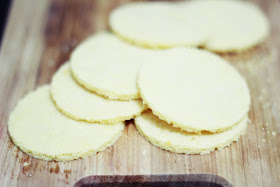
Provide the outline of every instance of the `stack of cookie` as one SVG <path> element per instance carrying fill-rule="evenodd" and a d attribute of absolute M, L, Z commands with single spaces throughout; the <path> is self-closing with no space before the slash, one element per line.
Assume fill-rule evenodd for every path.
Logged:
<path fill-rule="evenodd" d="M 158 147 L 178 153 L 186 153 L 193 154 L 197 153 L 204 154 L 214 150 L 215 148 L 220 149 L 237 140 L 240 135 L 244 133 L 247 127 L 247 115 L 250 105 L 250 97 L 249 90 L 245 81 L 237 71 L 230 65 L 218 56 L 209 52 L 203 50 L 188 48 L 174 48 L 161 53 L 153 62 L 144 64 L 139 72 L 138 83 L 139 92 L 144 102 L 151 110 L 136 118 L 135 123 L 138 130 L 147 140 Z"/>
<path fill-rule="evenodd" d="M 189 48 L 185 46 L 194 46 L 222 52 L 243 50 L 253 46 L 264 40 L 268 33 L 269 27 L 266 19 L 262 13 L 255 5 L 239 1 L 231 1 L 206 0 L 171 3 L 163 2 L 133 3 L 119 7 L 111 13 L 109 22 L 112 29 L 117 35 L 107 32 L 100 32 L 90 37 L 80 44 L 73 52 L 69 61 L 60 67 L 53 77 L 51 84 L 43 86 L 29 94 L 20 101 L 10 116 L 8 129 L 13 142 L 22 150 L 32 156 L 42 159 L 64 161 L 92 155 L 112 145 L 121 134 L 124 128 L 124 121 L 135 118 L 135 125 L 143 137 L 156 146 L 176 153 L 203 154 L 222 148 L 237 140 L 246 131 L 248 118 L 247 114 L 250 107 L 250 94 L 246 82 L 238 72 L 227 62 L 217 55 L 202 49 Z M 172 48 L 162 50 L 157 48 Z"/>
<path fill-rule="evenodd" d="M 13 141 L 21 150 L 34 157 L 49 160 L 55 160 L 62 161 L 71 160 L 92 155 L 112 145 L 120 136 L 124 128 L 124 121 L 129 120 L 141 114 L 146 108 L 139 96 L 136 84 L 137 73 L 144 56 L 148 57 L 150 51 L 132 46 L 123 42 L 115 36 L 109 33 L 104 32 L 93 36 L 84 42 L 73 52 L 70 63 L 66 62 L 55 74 L 50 85 L 43 86 L 28 95 L 20 101 L 10 116 L 9 123 L 9 132 Z"/>

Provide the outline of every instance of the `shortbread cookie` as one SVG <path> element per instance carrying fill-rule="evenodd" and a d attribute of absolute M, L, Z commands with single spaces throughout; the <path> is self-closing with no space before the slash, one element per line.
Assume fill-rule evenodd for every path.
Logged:
<path fill-rule="evenodd" d="M 210 36 L 205 44 L 205 48 L 215 51 L 223 52 L 232 51 L 238 51 L 247 49 L 252 47 L 264 41 L 269 34 L 269 24 L 267 19 L 263 12 L 254 4 L 246 1 L 234 0 L 228 0 L 224 1 L 218 0 L 205 0 L 203 1 L 192 1 L 191 4 L 197 4 L 196 10 L 201 10 L 200 14 L 205 17 L 205 21 L 201 24 L 207 23 L 211 23 L 211 27 L 213 28 L 212 32 Z M 185 6 L 189 9 L 189 5 Z"/>
<path fill-rule="evenodd" d="M 51 87 L 51 94 L 54 101 L 59 110 L 63 113 L 72 118 L 79 120 L 84 120 L 90 122 L 111 123 L 115 123 L 133 118 L 141 114 L 141 113 L 146 107 L 142 104 L 142 100 L 133 100 L 127 101 L 111 100 L 88 90 L 76 83 L 71 74 L 70 67 L 69 63 L 66 63 L 57 71 L 52 80 Z"/>
<path fill-rule="evenodd" d="M 154 59 L 152 63 L 144 63 L 139 73 L 138 86 L 143 100 L 153 112 L 158 117 L 174 126 L 190 132 L 198 132 L 202 131 L 219 132 L 230 128 L 239 122 L 245 116 L 249 109 L 250 105 L 250 97 L 249 90 L 245 81 L 239 73 L 230 65 L 219 56 L 203 50 L 188 48 L 177 48 L 164 51 Z"/>
<path fill-rule="evenodd" d="M 194 133 L 190 133 L 174 127 L 161 120 L 150 111 L 144 113 L 140 116 L 135 119 L 135 122 L 137 129 L 144 138 L 152 144 L 162 149 L 168 150 L 172 152 L 178 153 L 197 154 L 205 154 L 210 152 L 216 149 L 221 149 L 225 147 L 230 145 L 233 141 L 237 141 L 241 135 L 245 133 L 247 126 L 247 117 L 243 118 L 237 125 L 226 131 L 218 133 L 203 132 L 199 135 Z"/>
<path fill-rule="evenodd" d="M 208 26 L 204 24 L 200 24 L 202 18 L 201 13 L 185 7 L 184 11 L 178 8 L 175 3 L 165 2 L 134 2 L 119 7 L 111 12 L 109 22 L 111 28 L 118 36 L 138 45 L 154 48 L 164 48 L 180 46 L 196 46 L 205 42 L 209 34 L 208 30 Z"/>
<path fill-rule="evenodd" d="M 96 123 L 89 123 L 73 120 L 60 113 L 56 108 L 50 97 L 50 90 L 49 86 L 42 86 L 35 91 L 29 94 L 20 101 L 10 116 L 8 124 L 8 129 L 11 138 L 16 146 L 17 146 L 24 152 L 36 158 L 48 160 L 66 161 L 81 158 L 95 154 L 98 152 L 103 150 L 112 145 L 121 135 L 125 125 L 121 123 L 114 125 L 107 125 Z"/>
<path fill-rule="evenodd" d="M 182 1 L 174 3 L 168 2 L 144 2 L 130 3 L 116 8 L 110 15 L 109 23 L 112 30 L 119 36 L 130 42 L 147 47 L 162 48 L 185 46 L 203 46 L 208 49 L 219 52 L 238 51 L 247 49 L 261 43 L 269 34 L 269 24 L 267 19 L 263 12 L 253 3 L 237 0 L 228 0 L 224 1 L 218 0 L 203 0 L 199 1 Z"/>
<path fill-rule="evenodd" d="M 89 38 L 79 45 L 74 51 L 71 56 L 71 69 L 75 79 L 81 84 L 85 86 L 88 89 L 96 92 L 101 95 L 108 97 L 111 99 L 127 100 L 140 98 L 136 84 L 137 74 L 141 63 L 147 61 L 151 50 L 148 50 L 132 46 L 122 41 L 122 40 L 110 33 L 102 32 Z"/>

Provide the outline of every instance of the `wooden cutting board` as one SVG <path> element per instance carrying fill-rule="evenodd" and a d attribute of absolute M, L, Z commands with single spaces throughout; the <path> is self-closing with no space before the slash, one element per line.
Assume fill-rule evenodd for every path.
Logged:
<path fill-rule="evenodd" d="M 81 40 L 97 31 L 108 29 L 108 15 L 111 9 L 129 0 L 86 0 L 82 1 L 66 0 L 14 0 L 10 12 L 1 49 L 0 64 L 0 186 L 59 186 L 72 185 L 81 178 L 90 175 L 143 175 L 160 174 L 167 176 L 174 174 L 188 174 L 203 173 L 216 174 L 225 178 L 235 186 L 280 186 L 280 72 L 280 5 L 278 0 L 252 0 L 260 5 L 270 19 L 272 29 L 271 34 L 267 41 L 251 50 L 236 54 L 223 54 L 222 56 L 233 64 L 247 80 L 250 88 L 252 99 L 252 105 L 249 115 L 251 122 L 246 135 L 242 136 L 239 142 L 221 150 L 205 155 L 196 155 L 174 154 L 157 148 L 151 145 L 138 134 L 132 120 L 128 123 L 123 134 L 114 146 L 94 156 L 69 162 L 49 162 L 33 158 L 21 152 L 11 141 L 7 132 L 7 122 L 10 112 L 19 100 L 30 91 L 41 85 L 48 84 L 55 71 L 68 59 L 71 52 Z M 30 165 L 24 167 L 25 162 Z"/>

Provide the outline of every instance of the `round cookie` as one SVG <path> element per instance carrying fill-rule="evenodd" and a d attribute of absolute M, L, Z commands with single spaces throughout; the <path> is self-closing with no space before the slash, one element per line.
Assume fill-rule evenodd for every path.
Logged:
<path fill-rule="evenodd" d="M 264 41 L 269 34 L 269 24 L 267 19 L 263 12 L 254 4 L 249 2 L 237 0 L 229 0 L 225 1 L 217 0 L 206 0 L 202 1 L 192 1 L 191 3 L 197 6 L 196 9 L 200 9 L 202 14 L 205 18 L 203 23 L 210 23 L 213 30 L 204 46 L 206 48 L 210 50 L 221 52 L 234 51 L 239 51 L 247 49 L 252 47 Z"/>
<path fill-rule="evenodd" d="M 60 113 L 56 108 L 51 99 L 49 86 L 42 86 L 35 91 L 30 93 L 19 102 L 14 110 L 10 115 L 8 123 L 8 130 L 11 138 L 16 146 L 17 146 L 24 152 L 33 157 L 48 160 L 66 161 L 81 158 L 95 154 L 95 153 L 103 150 L 112 145 L 120 136 L 125 126 L 124 123 L 121 123 L 113 125 L 106 125 L 95 123 L 89 123 L 73 120 Z"/>
<path fill-rule="evenodd" d="M 168 150 L 172 152 L 178 153 L 197 154 L 205 154 L 215 150 L 216 149 L 221 149 L 226 146 L 229 146 L 233 141 L 237 141 L 240 136 L 246 132 L 247 126 L 247 117 L 243 118 L 237 125 L 226 131 L 218 133 L 203 132 L 199 135 L 194 133 L 190 133 L 174 127 L 161 120 L 150 111 L 147 111 L 140 116 L 135 119 L 135 124 L 137 129 L 144 138 L 152 144 L 162 149 Z"/>
<path fill-rule="evenodd" d="M 127 101 L 111 100 L 109 99 L 87 90 L 75 82 L 75 81 L 72 77 L 69 63 L 65 63 L 54 75 L 51 84 L 51 95 L 58 109 L 63 113 L 72 118 L 79 120 L 84 120 L 89 122 L 110 123 L 116 123 L 122 121 L 131 119 L 141 114 L 141 112 L 147 108 L 143 105 L 142 100 L 133 100 Z"/>
<path fill-rule="evenodd" d="M 153 48 L 166 48 L 180 46 L 196 46 L 205 42 L 209 34 L 207 25 L 200 24 L 201 13 L 185 7 L 184 11 L 178 8 L 181 6 L 176 6 L 176 3 L 164 2 L 135 2 L 126 4 L 117 8 L 110 13 L 109 24 L 114 33 L 132 43 L 143 46 Z"/>
<path fill-rule="evenodd" d="M 158 117 L 174 126 L 190 132 L 198 132 L 202 131 L 219 132 L 230 128 L 239 122 L 245 116 L 249 109 L 250 105 L 250 95 L 249 90 L 245 81 L 239 73 L 230 65 L 219 56 L 203 50 L 188 48 L 176 48 L 164 51 L 153 60 L 153 62 L 144 64 L 139 73 L 138 83 L 139 91 L 143 100 L 153 112 Z"/>
<path fill-rule="evenodd" d="M 142 62 L 147 61 L 151 51 L 133 46 L 126 43 L 112 34 L 105 32 L 101 32 L 87 39 L 78 46 L 71 55 L 71 69 L 74 77 L 77 81 L 88 89 L 111 99 L 127 100 L 140 98 L 136 83 L 138 70 Z"/>

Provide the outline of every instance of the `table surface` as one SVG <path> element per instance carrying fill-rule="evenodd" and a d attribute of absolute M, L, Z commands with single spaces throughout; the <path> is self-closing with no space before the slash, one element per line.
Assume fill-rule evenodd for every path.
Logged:
<path fill-rule="evenodd" d="M 261 0 L 251 0 L 259 4 L 268 17 L 272 28 L 271 33 L 266 42 L 250 50 L 235 54 L 229 53 L 220 55 L 229 61 L 246 78 L 251 92 L 252 104 L 249 114 L 251 121 L 248 128 L 247 134 L 241 137 L 240 141 L 222 150 L 205 155 L 196 155 L 174 154 L 157 148 L 151 145 L 138 134 L 132 120 L 128 123 L 123 134 L 113 147 L 88 158 L 65 162 L 50 162 L 32 158 L 19 150 L 11 141 L 7 131 L 7 121 L 10 113 L 20 99 L 29 92 L 41 85 L 48 84 L 56 70 L 68 59 L 71 52 L 79 42 L 95 32 L 108 29 L 108 15 L 113 8 L 130 0 L 86 0 L 82 1 L 74 0 L 14 0 L 11 7 L 0 53 L 0 186 L 58 186 L 73 185 L 78 179 L 90 175 L 141 175 L 162 174 L 167 176 L 173 174 L 184 174 L 205 173 L 216 174 L 223 177 L 236 186 L 280 186 L 280 142 L 279 138 L 280 128 L 280 72 L 280 36 L 280 6 L 278 0 L 265 1 Z M 27 167 L 22 166 L 24 162 L 30 163 Z M 275 137 L 272 132 L 276 133 Z"/>

